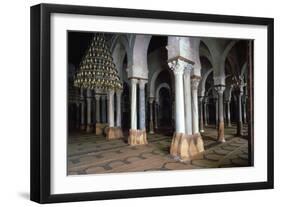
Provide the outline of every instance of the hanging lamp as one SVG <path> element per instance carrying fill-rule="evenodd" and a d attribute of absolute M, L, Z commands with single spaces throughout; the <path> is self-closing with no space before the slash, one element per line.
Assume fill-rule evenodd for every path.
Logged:
<path fill-rule="evenodd" d="M 95 34 L 93 37 L 89 47 L 87 50 L 85 55 L 80 63 L 78 71 L 75 76 L 74 81 L 74 86 L 81 88 L 95 90 L 100 90 L 106 92 L 110 90 L 122 90 L 123 87 L 115 65 L 110 51 L 106 43 L 105 38 L 103 34 Z"/>

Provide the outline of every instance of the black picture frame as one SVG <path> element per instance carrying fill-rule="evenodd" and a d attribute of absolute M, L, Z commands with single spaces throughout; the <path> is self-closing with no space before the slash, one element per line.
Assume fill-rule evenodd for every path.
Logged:
<path fill-rule="evenodd" d="M 274 55 L 274 20 L 270 18 L 202 14 L 144 10 L 81 6 L 46 4 L 40 4 L 31 7 L 31 34 L 30 38 L 31 44 L 31 119 L 31 147 L 30 158 L 31 162 L 30 187 L 30 200 L 40 203 L 47 203 L 112 199 L 157 196 L 203 193 L 246 190 L 265 189 L 271 189 L 274 185 L 274 151 L 273 142 L 274 132 L 274 81 L 273 77 L 274 73 L 273 69 Z M 267 124 L 268 129 L 267 134 L 267 181 L 263 182 L 255 182 L 232 184 L 206 185 L 200 186 L 177 187 L 146 189 L 99 192 L 91 192 L 68 194 L 58 194 L 52 195 L 50 192 L 50 171 L 51 167 L 50 158 L 50 131 L 51 127 L 50 102 L 51 97 L 50 90 L 50 81 L 51 77 L 50 70 L 50 15 L 53 13 L 61 13 L 91 15 L 122 17 L 145 18 L 168 20 L 182 20 L 198 22 L 217 23 L 231 23 L 236 24 L 259 25 L 267 26 L 267 56 L 268 60 L 267 69 L 268 80 L 267 85 L 268 98 L 267 96 L 268 111 Z"/>

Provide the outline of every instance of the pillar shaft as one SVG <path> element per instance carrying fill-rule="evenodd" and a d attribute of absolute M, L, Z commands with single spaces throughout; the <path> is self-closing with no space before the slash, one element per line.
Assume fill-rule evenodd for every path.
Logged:
<path fill-rule="evenodd" d="M 92 109 L 91 104 L 92 106 L 91 99 L 91 93 L 90 89 L 87 89 L 87 124 L 90 125 L 91 123 L 91 109 L 92 111 L 91 107 Z"/>
<path fill-rule="evenodd" d="M 145 121 L 146 117 L 145 116 L 145 87 L 146 81 L 144 80 L 139 80 L 139 127 L 141 130 L 145 130 L 146 126 Z"/>
<path fill-rule="evenodd" d="M 81 127 L 82 129 L 85 125 L 85 104 L 84 99 L 83 90 L 81 87 L 80 92 L 81 107 L 80 113 L 81 111 L 80 119 Z"/>
<path fill-rule="evenodd" d="M 149 132 L 150 134 L 154 134 L 154 130 L 153 115 L 153 109 L 154 97 L 150 97 L 149 100 L 149 115 L 150 113 L 149 120 Z"/>
<path fill-rule="evenodd" d="M 237 92 L 237 96 L 238 104 L 237 102 L 238 109 L 238 113 L 237 128 L 237 136 L 241 136 L 243 135 L 242 130 L 243 126 L 242 119 L 242 108 L 241 104 L 242 100 L 243 90 L 241 89 Z"/>
<path fill-rule="evenodd" d="M 206 101 L 204 104 L 204 116 L 205 126 L 208 126 L 208 113 L 207 109 L 208 105 Z"/>
<path fill-rule="evenodd" d="M 137 79 L 131 79 L 131 129 L 136 130 L 137 128 L 137 110 L 136 106 L 137 108 L 136 99 L 136 91 L 137 93 L 136 88 L 137 90 L 136 85 L 138 81 Z"/>
<path fill-rule="evenodd" d="M 76 128 L 79 128 L 80 126 L 80 104 L 78 100 L 76 103 Z"/>
<path fill-rule="evenodd" d="M 116 92 L 117 104 L 117 110 L 116 117 L 117 115 L 116 120 L 116 125 L 117 127 L 121 127 L 121 118 L 122 120 L 121 115 L 122 117 L 121 108 L 121 97 L 122 91 L 118 91 Z"/>
<path fill-rule="evenodd" d="M 231 127 L 231 119 L 230 106 L 230 101 L 227 101 L 227 119 L 228 127 Z"/>
<path fill-rule="evenodd" d="M 102 102 L 101 104 L 102 106 L 101 105 L 102 110 L 101 113 L 102 111 L 101 115 L 102 123 L 106 123 L 106 97 L 104 94 L 101 98 Z"/>
<path fill-rule="evenodd" d="M 154 104 L 154 112 L 155 118 L 154 116 L 155 125 L 155 129 L 159 128 L 158 127 L 158 116 L 159 106 L 157 101 L 155 101 Z"/>
<path fill-rule="evenodd" d="M 199 123 L 200 129 L 201 134 L 203 131 L 204 133 L 204 125 L 203 110 L 203 97 L 200 97 L 199 100 L 200 111 L 199 109 L 200 113 L 200 117 L 199 121 L 200 119 L 200 125 Z"/>
<path fill-rule="evenodd" d="M 196 77 L 192 78 L 192 110 L 192 130 L 193 134 L 198 134 L 199 132 L 199 121 L 198 104 L 198 87 L 200 79 Z"/>
<path fill-rule="evenodd" d="M 108 106 L 108 121 L 109 127 L 114 127 L 114 90 L 110 90 L 108 93 L 108 104 L 107 102 Z"/>
<path fill-rule="evenodd" d="M 175 78 L 175 126 L 176 124 L 175 129 L 176 133 L 185 133 L 185 121 L 184 112 L 184 100 L 183 81 L 183 74 L 187 63 L 181 60 L 177 60 L 169 63 L 169 66 L 173 71 Z"/>
<path fill-rule="evenodd" d="M 187 135 L 191 135 L 192 133 L 192 128 L 193 124 L 192 119 L 192 105 L 191 84 L 190 74 L 192 69 L 191 65 L 190 67 L 187 67 L 184 72 L 184 103 L 185 111 L 184 109 L 185 115 L 185 132 Z M 181 113 L 183 114 L 183 110 Z"/>
<path fill-rule="evenodd" d="M 242 123 L 246 124 L 247 123 L 247 119 L 246 106 L 246 99 L 243 103 L 243 120 L 244 122 Z"/>
<path fill-rule="evenodd" d="M 218 94 L 218 141 L 223 142 L 225 142 L 224 131 L 224 110 L 223 95 L 225 88 L 225 86 L 221 85 L 217 86 L 216 85 L 216 90 Z"/>
<path fill-rule="evenodd" d="M 100 123 L 101 119 L 100 118 L 100 95 L 95 95 L 96 103 L 96 123 Z"/>

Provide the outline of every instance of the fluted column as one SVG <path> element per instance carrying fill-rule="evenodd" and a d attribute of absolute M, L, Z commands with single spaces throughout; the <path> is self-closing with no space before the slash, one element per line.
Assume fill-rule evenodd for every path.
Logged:
<path fill-rule="evenodd" d="M 241 105 L 243 92 L 243 88 L 241 87 L 236 91 L 238 103 L 237 104 L 238 108 L 237 112 L 238 111 L 237 129 L 237 136 L 241 136 L 243 135 L 242 128 L 243 130 L 242 115 L 242 107 Z"/>
<path fill-rule="evenodd" d="M 121 119 L 122 121 L 121 115 L 122 117 L 121 108 L 121 96 L 122 92 L 123 91 L 119 90 L 117 92 L 116 90 L 117 105 L 117 110 L 116 117 L 117 115 L 116 120 L 116 126 L 121 128 Z"/>
<path fill-rule="evenodd" d="M 96 105 L 96 123 L 100 123 L 101 119 L 100 118 L 100 98 L 101 96 L 97 94 L 95 96 L 96 103 L 95 107 Z"/>
<path fill-rule="evenodd" d="M 80 127 L 81 130 L 85 130 L 86 126 L 85 125 L 85 101 L 83 91 L 84 93 L 84 91 L 81 87 L 80 91 L 80 95 L 81 107 L 80 113 L 81 111 L 80 120 L 80 124 L 81 122 Z"/>
<path fill-rule="evenodd" d="M 227 104 L 227 121 L 228 127 L 231 127 L 231 119 L 230 106 L 230 102 L 228 99 Z"/>
<path fill-rule="evenodd" d="M 109 90 L 108 95 L 108 103 L 107 101 L 108 109 L 108 120 L 107 118 L 109 126 L 110 127 L 114 127 L 114 90 Z"/>
<path fill-rule="evenodd" d="M 185 69 L 183 78 L 184 80 L 184 108 L 185 108 L 181 113 L 185 112 L 185 133 L 188 135 L 192 135 L 192 107 L 191 82 L 191 75 L 192 65 L 188 65 Z"/>
<path fill-rule="evenodd" d="M 106 120 L 106 95 L 102 95 L 101 98 L 101 100 L 102 104 L 101 102 L 102 107 L 101 105 L 102 110 L 101 113 L 102 111 L 101 115 L 102 123 L 106 124 L 104 123 L 108 122 Z"/>
<path fill-rule="evenodd" d="M 200 133 L 203 133 L 204 131 L 204 125 L 203 110 L 203 101 L 204 97 L 202 96 L 199 97 L 199 102 L 200 110 L 199 108 L 200 116 L 199 121 L 200 119 L 199 123 L 200 121 L 199 127 L 200 125 Z"/>
<path fill-rule="evenodd" d="M 224 118 L 223 95 L 225 88 L 225 86 L 223 85 L 219 85 L 215 86 L 215 87 L 218 94 L 218 136 L 217 140 L 220 142 L 225 142 L 224 129 Z"/>
<path fill-rule="evenodd" d="M 131 79 L 131 129 L 136 130 L 137 128 L 137 102 L 136 104 L 137 99 L 136 94 L 137 96 L 137 90 L 136 85 L 138 82 L 138 80 L 136 79 Z"/>
<path fill-rule="evenodd" d="M 150 112 L 149 121 L 149 132 L 150 134 L 154 134 L 154 130 L 153 115 L 153 109 L 154 97 L 149 97 L 149 114 Z"/>
<path fill-rule="evenodd" d="M 144 130 L 145 132 L 146 127 L 146 122 L 145 124 L 146 116 L 145 118 L 146 113 L 145 115 L 146 110 L 145 103 L 145 84 L 148 82 L 145 80 L 141 80 L 143 79 L 139 80 L 139 126 L 140 130 Z"/>
<path fill-rule="evenodd" d="M 86 131 L 88 132 L 92 132 L 92 113 L 91 115 L 92 111 L 92 101 L 91 90 L 89 89 L 87 89 L 87 99 L 86 97 L 87 101 L 87 124 Z"/>
<path fill-rule="evenodd" d="M 192 130 L 193 134 L 198 134 L 199 132 L 199 121 L 198 116 L 199 118 L 198 107 L 198 86 L 200 81 L 200 77 L 195 76 L 191 79 L 192 99 Z"/>

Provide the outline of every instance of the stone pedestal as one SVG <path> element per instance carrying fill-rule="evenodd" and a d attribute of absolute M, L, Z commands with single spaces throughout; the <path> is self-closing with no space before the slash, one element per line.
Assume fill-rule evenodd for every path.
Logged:
<path fill-rule="evenodd" d="M 182 161 L 187 161 L 192 159 L 201 158 L 203 155 L 204 150 L 204 146 L 202 138 L 200 134 L 190 135 L 188 135 L 184 133 L 174 133 L 172 141 L 170 150 L 170 154 L 174 157 L 178 158 Z"/>
<path fill-rule="evenodd" d="M 107 128 L 107 124 L 101 123 L 96 123 L 95 128 L 95 134 L 98 135 L 103 135 L 104 134 L 104 130 L 106 126 Z"/>
<path fill-rule="evenodd" d="M 85 124 L 81 124 L 80 126 L 80 130 L 84 131 L 86 129 L 86 125 Z"/>
<path fill-rule="evenodd" d="M 93 132 L 94 128 L 92 124 L 87 124 L 86 128 L 86 132 L 89 133 Z"/>
<path fill-rule="evenodd" d="M 106 127 L 105 129 L 106 139 L 109 140 L 123 138 L 124 136 L 123 137 L 123 132 L 121 128 L 119 127 Z"/>
<path fill-rule="evenodd" d="M 129 133 L 128 144 L 131 145 L 141 145 L 148 144 L 147 139 L 146 131 L 144 130 L 142 130 L 130 129 Z"/>

